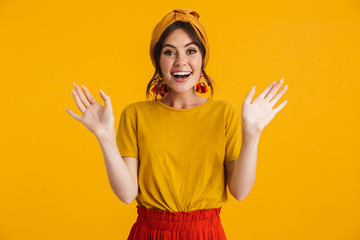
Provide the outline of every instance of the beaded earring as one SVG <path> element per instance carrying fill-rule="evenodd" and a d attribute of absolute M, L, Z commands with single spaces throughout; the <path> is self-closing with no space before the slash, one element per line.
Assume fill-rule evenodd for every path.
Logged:
<path fill-rule="evenodd" d="M 207 80 L 204 78 L 204 82 L 201 82 L 201 79 L 204 77 L 203 74 L 201 74 L 200 79 L 199 79 L 197 84 L 196 87 L 196 92 L 200 93 L 204 93 L 208 92 L 207 84 Z"/>
<path fill-rule="evenodd" d="M 155 81 L 154 86 L 151 90 L 154 94 L 160 94 L 162 98 L 167 92 L 167 85 L 164 80 L 163 80 L 159 74 L 158 72 L 155 77 Z"/>

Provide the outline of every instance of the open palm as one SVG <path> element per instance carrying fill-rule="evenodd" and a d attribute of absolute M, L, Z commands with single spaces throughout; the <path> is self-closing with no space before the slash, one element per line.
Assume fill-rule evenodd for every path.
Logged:
<path fill-rule="evenodd" d="M 84 116 L 79 116 L 69 109 L 65 109 L 72 117 L 79 121 L 87 127 L 94 135 L 98 136 L 102 134 L 107 133 L 114 130 L 114 120 L 113 111 L 111 103 L 110 97 L 106 95 L 100 90 L 100 95 L 104 101 L 104 107 L 96 101 L 87 88 L 83 85 L 84 94 L 79 86 L 74 83 L 75 87 L 75 90 L 72 90 L 74 100 L 78 108 L 83 115 Z"/>
<path fill-rule="evenodd" d="M 283 101 L 280 105 L 273 109 L 273 107 L 284 93 L 287 89 L 287 85 L 280 90 L 276 96 L 275 94 L 283 83 L 283 78 L 276 83 L 276 82 L 271 83 L 258 97 L 251 101 L 255 94 L 255 88 L 254 86 L 246 96 L 245 100 L 242 107 L 242 116 L 243 126 L 246 126 L 257 132 L 262 132 L 263 128 L 267 125 L 282 108 L 286 105 L 287 101 Z"/>

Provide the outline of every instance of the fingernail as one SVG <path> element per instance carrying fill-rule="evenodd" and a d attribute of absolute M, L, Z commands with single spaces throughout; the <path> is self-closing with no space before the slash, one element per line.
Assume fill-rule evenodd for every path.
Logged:
<path fill-rule="evenodd" d="M 86 88 L 83 84 L 82 87 L 82 88 Z"/>
<path fill-rule="evenodd" d="M 73 91 L 75 90 L 71 89 L 72 93 L 73 93 Z"/>
<path fill-rule="evenodd" d="M 76 83 L 74 81 L 74 86 L 76 86 Z"/>
<path fill-rule="evenodd" d="M 106 95 L 100 88 L 99 90 L 105 95 Z"/>

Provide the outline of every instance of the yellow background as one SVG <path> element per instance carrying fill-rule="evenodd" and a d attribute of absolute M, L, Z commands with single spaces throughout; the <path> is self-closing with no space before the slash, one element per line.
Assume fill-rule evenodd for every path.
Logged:
<path fill-rule="evenodd" d="M 264 129 L 259 144 L 256 181 L 250 195 L 242 201 L 236 201 L 231 195 L 229 202 L 222 208 L 221 218 L 228 239 L 300 239 L 360 239 L 359 119 L 360 31 L 360 2 L 356 0 L 332 1 L 301 0 L 295 1 L 221 1 L 215 2 L 186 0 L 176 4 L 172 1 L 40 1 L 36 0 L 18 1 L 1 0 L 0 6 L 1 138 L 0 197 L 0 239 L 125 239 L 136 219 L 136 202 L 127 205 L 118 200 L 110 188 L 100 147 L 95 137 L 81 124 L 65 112 L 67 107 L 79 114 L 71 94 L 74 82 L 86 85 L 99 102 L 103 103 L 99 95 L 99 88 L 111 97 L 117 126 L 122 109 L 132 102 L 145 100 L 145 90 L 153 70 L 148 51 L 152 30 L 163 15 L 175 8 L 189 8 L 197 11 L 208 34 L 210 46 L 210 60 L 206 70 L 216 83 L 214 98 L 231 101 L 241 108 L 246 93 L 255 85 L 256 89 L 255 97 L 270 83 L 283 77 L 289 89 L 275 106 L 287 99 L 287 104 Z"/>

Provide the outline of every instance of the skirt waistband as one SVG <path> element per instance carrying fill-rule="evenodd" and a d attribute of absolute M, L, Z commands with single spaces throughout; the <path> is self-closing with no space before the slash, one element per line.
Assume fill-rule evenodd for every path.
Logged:
<path fill-rule="evenodd" d="M 173 212 L 164 210 L 154 209 L 150 209 L 137 205 L 137 210 L 139 217 L 142 217 L 156 219 L 160 219 L 170 221 L 188 221 L 201 220 L 208 219 L 216 217 L 220 215 L 221 207 L 219 208 L 205 209 L 200 209 L 189 212 L 180 211 L 178 212 Z"/>
<path fill-rule="evenodd" d="M 221 225 L 220 214 L 221 208 L 204 209 L 200 209 L 189 212 L 182 212 L 184 211 L 174 212 L 155 209 L 148 209 L 137 204 L 137 210 L 138 214 L 137 223 L 140 225 L 160 230 L 182 230 L 197 226 L 201 226 L 216 227 Z"/>

